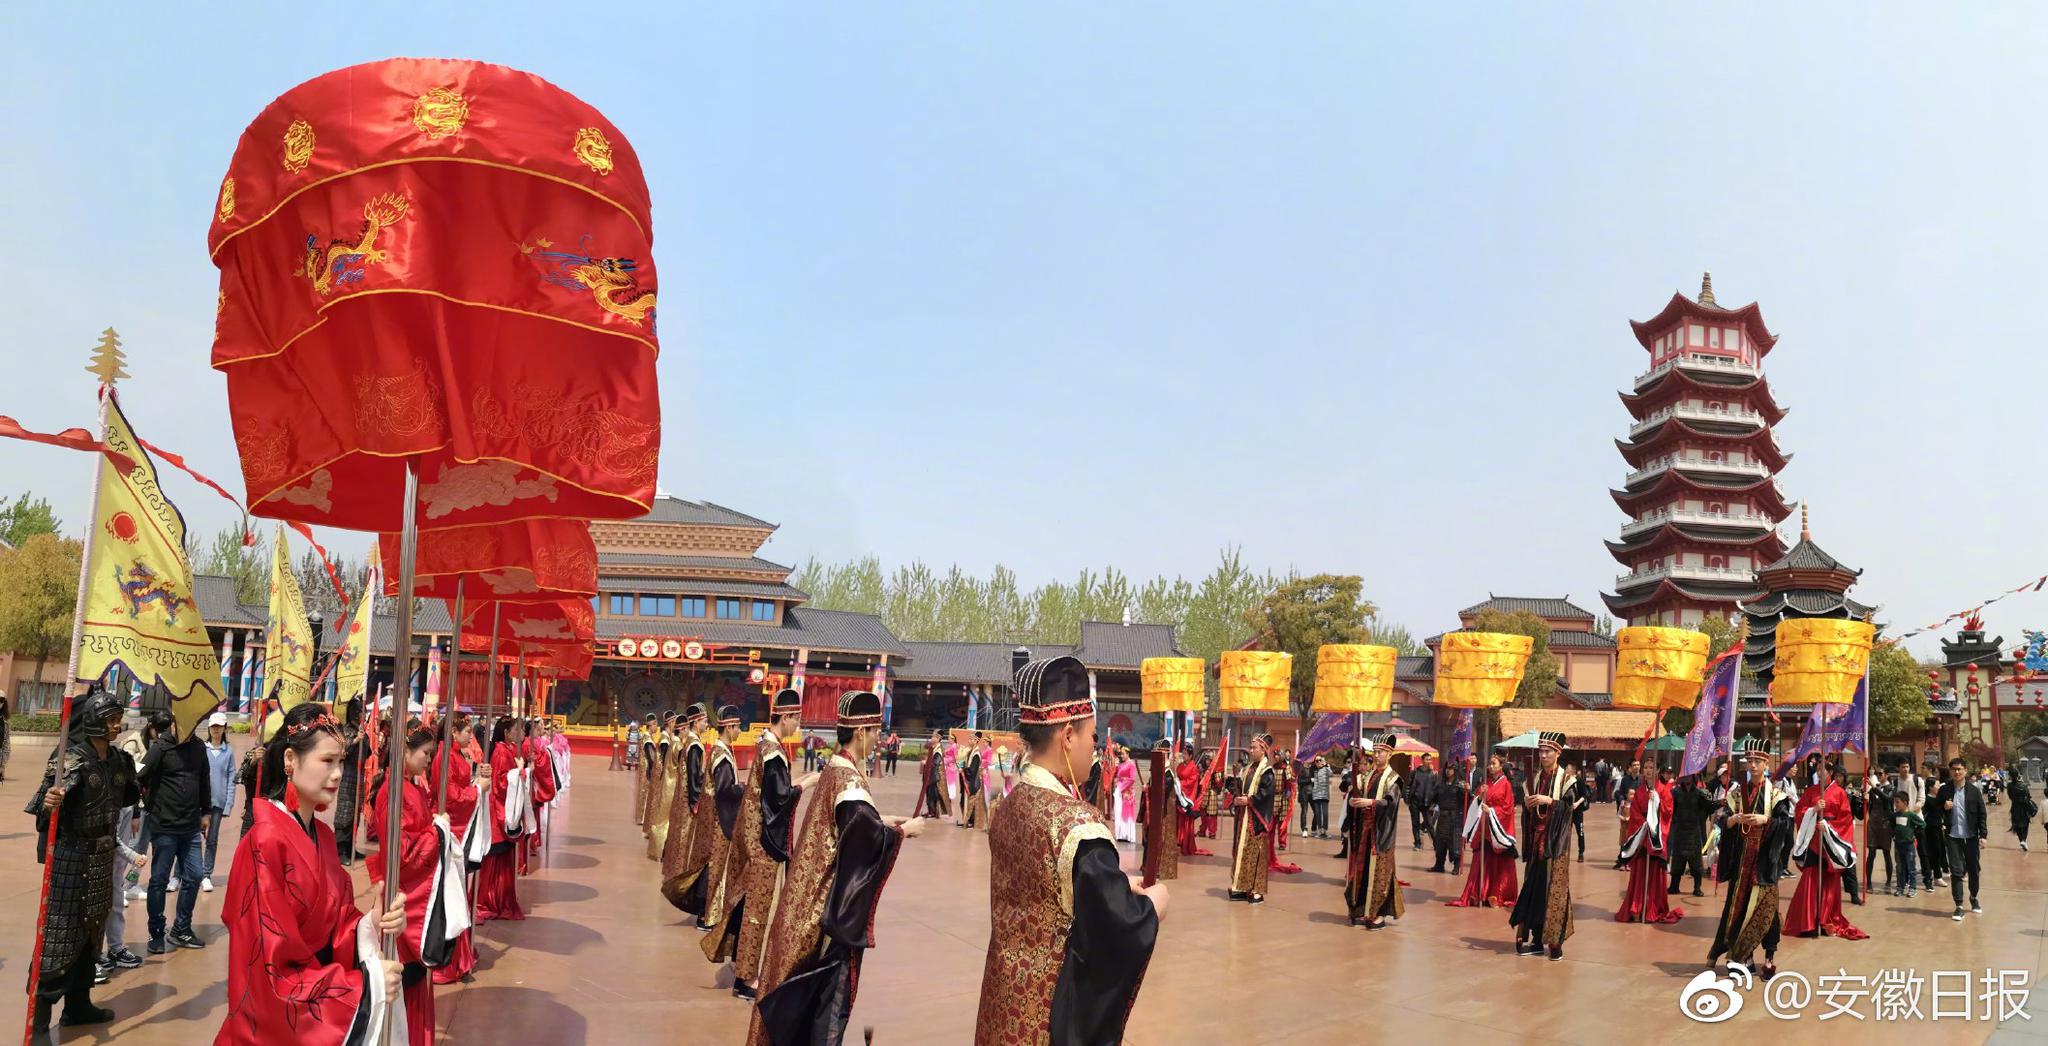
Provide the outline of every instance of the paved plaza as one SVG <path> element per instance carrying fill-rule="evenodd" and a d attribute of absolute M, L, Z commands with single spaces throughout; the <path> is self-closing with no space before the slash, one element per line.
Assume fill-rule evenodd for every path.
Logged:
<path fill-rule="evenodd" d="M 1610 867 L 1618 833 L 1611 806 L 1590 813 L 1587 861 L 1574 867 L 1576 931 L 1563 962 L 1514 957 L 1504 913 L 1447 908 L 1460 883 L 1428 871 L 1428 853 L 1410 850 L 1405 825 L 1398 852 L 1409 915 L 1384 931 L 1369 932 L 1344 925 L 1335 841 L 1297 841 L 1288 855 L 1303 871 L 1276 877 L 1264 906 L 1225 903 L 1225 856 L 1185 861 L 1128 1032 L 1133 1043 L 1456 1041 L 1609 1043 L 1649 1033 L 1661 1043 L 1720 1042 L 1741 1034 L 1797 1034 L 1802 1042 L 1968 1043 L 2048 1037 L 2048 997 L 2029 1002 L 2035 1020 L 1876 1023 L 1868 997 L 1853 1007 L 1865 1017 L 1822 1020 L 1818 991 L 1797 1026 L 1778 1022 L 1753 991 L 1729 1024 L 1700 1025 L 1678 1016 L 1679 993 L 1702 967 L 1720 899 L 1682 897 L 1685 920 L 1668 927 L 1621 926 L 1610 921 L 1623 878 Z M 657 872 L 630 817 L 630 777 L 606 771 L 604 759 L 577 757 L 568 802 L 555 824 L 545 866 L 519 884 L 527 921 L 486 923 L 478 933 L 479 969 L 473 983 L 437 992 L 441 1041 L 460 1043 L 731 1043 L 743 1039 L 749 1013 L 698 951 L 699 934 L 656 894 Z M 853 1020 L 881 1045 L 970 1042 L 988 934 L 988 850 L 982 834 L 938 824 L 905 848 L 886 889 Z M 1780 966 L 1813 978 L 1842 973 L 1874 979 L 1880 970 L 1972 971 L 1977 993 L 1985 970 L 2022 970 L 2031 984 L 2048 950 L 2048 854 L 2021 855 L 2009 834 L 1996 832 L 1987 851 L 1983 916 L 1954 923 L 1946 891 L 1847 909 L 1850 919 L 1872 935 L 1868 941 L 1786 941 Z M 209 949 L 150 958 L 97 992 L 121 1016 L 115 1025 L 61 1041 L 178 1044 L 209 1041 L 224 1017 L 225 944 L 218 914 L 226 872 L 219 891 L 202 896 L 195 922 Z M 30 944 L 38 883 L 28 817 L 0 835 L 0 980 L 18 985 Z M 48 749 L 41 739 L 21 738 L 0 806 L 18 812 Z M 886 814 L 910 812 L 915 766 L 906 762 L 900 776 L 879 778 L 874 791 Z M 142 952 L 144 904 L 129 907 L 129 944 Z"/>

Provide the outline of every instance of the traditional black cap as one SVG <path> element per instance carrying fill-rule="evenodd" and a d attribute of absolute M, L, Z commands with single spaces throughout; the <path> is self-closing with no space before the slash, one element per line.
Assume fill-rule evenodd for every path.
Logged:
<path fill-rule="evenodd" d="M 802 710 L 802 695 L 798 690 L 785 688 L 773 696 L 771 703 L 771 717 L 793 714 L 800 714 Z"/>
<path fill-rule="evenodd" d="M 1732 745 L 1732 751 L 1734 755 L 1741 756 L 1758 755 L 1767 756 L 1771 755 L 1771 748 L 1768 742 L 1761 738 L 1751 735 L 1747 735 L 1734 741 Z"/>
<path fill-rule="evenodd" d="M 1397 742 L 1396 735 L 1389 732 L 1373 736 L 1372 743 L 1375 753 L 1389 753 L 1393 751 Z"/>
<path fill-rule="evenodd" d="M 837 725 L 848 729 L 880 725 L 882 717 L 881 699 L 876 695 L 866 691 L 851 691 L 842 695 L 839 703 Z"/>
<path fill-rule="evenodd" d="M 1566 748 L 1566 736 L 1560 731 L 1541 731 L 1538 738 L 1538 749 L 1545 748 L 1560 752 Z"/>
<path fill-rule="evenodd" d="M 706 719 L 708 715 L 706 706 L 699 704 L 693 704 L 686 710 L 685 717 L 687 723 L 698 723 Z"/>
<path fill-rule="evenodd" d="M 1093 716 L 1096 712 L 1089 691 L 1087 671 L 1082 662 L 1070 655 L 1027 662 L 1017 674 L 1017 694 L 1020 723 L 1051 725 Z"/>
<path fill-rule="evenodd" d="M 722 729 L 728 727 L 736 727 L 740 725 L 741 721 L 739 710 L 736 706 L 726 705 L 719 708 L 717 725 Z"/>
<path fill-rule="evenodd" d="M 105 737 L 109 734 L 108 720 L 118 718 L 124 713 L 118 700 L 105 689 L 95 689 L 89 693 L 75 714 L 76 724 L 81 736 L 88 737 Z"/>

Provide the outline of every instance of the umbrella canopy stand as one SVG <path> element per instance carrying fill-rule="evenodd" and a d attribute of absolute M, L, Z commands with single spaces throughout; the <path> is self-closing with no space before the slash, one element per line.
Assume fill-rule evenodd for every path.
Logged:
<path fill-rule="evenodd" d="M 461 652 L 461 623 L 463 619 L 463 577 L 458 574 L 453 603 L 454 639 L 450 654 L 449 682 L 445 684 L 439 716 L 439 735 L 441 770 L 437 787 L 436 815 L 445 815 L 450 759 L 450 721 L 455 710 L 459 708 L 460 662 Z"/>
<path fill-rule="evenodd" d="M 394 679 L 409 680 L 412 666 L 413 598 L 417 541 L 417 511 L 418 477 L 416 464 L 408 460 L 403 482 L 403 520 L 400 535 L 398 603 Z M 386 737 L 389 753 L 386 795 L 388 808 L 383 836 L 385 867 L 383 909 L 387 912 L 400 904 L 400 846 L 405 746 L 398 702 L 392 702 L 393 731 Z M 387 962 L 397 962 L 397 936 L 384 935 L 382 952 Z M 395 1029 L 391 1022 L 386 1025 L 387 1043 Z"/>

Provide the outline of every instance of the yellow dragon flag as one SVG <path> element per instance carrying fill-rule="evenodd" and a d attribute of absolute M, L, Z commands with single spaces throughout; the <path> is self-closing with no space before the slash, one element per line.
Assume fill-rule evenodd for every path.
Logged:
<path fill-rule="evenodd" d="M 311 633 L 301 590 L 292 569 L 289 548 L 281 526 L 276 532 L 269 596 L 269 619 L 266 634 L 266 685 L 278 699 L 280 711 L 287 711 L 309 699 L 311 670 L 314 657 Z"/>
<path fill-rule="evenodd" d="M 341 719 L 349 703 L 364 696 L 370 660 L 370 645 L 373 611 L 377 594 L 380 590 L 374 554 L 369 574 L 354 614 L 350 617 L 335 672 L 337 683 L 334 714 Z"/>
<path fill-rule="evenodd" d="M 185 525 L 181 513 L 163 492 L 153 461 L 140 446 L 109 387 L 104 442 L 135 464 L 126 474 L 104 457 L 100 458 L 96 518 L 91 536 L 83 640 L 79 655 L 79 679 L 98 680 L 116 663 L 146 685 L 161 685 L 169 694 L 179 737 L 189 736 L 220 701 L 220 665 L 192 594 L 192 571 L 185 552 Z"/>

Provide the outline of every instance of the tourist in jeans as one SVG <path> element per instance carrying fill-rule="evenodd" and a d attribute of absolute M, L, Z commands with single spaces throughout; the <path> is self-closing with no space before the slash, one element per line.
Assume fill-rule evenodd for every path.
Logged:
<path fill-rule="evenodd" d="M 228 719 L 225 713 L 216 712 L 208 720 L 206 749 L 208 760 L 210 811 L 204 830 L 205 838 L 204 872 L 200 886 L 202 891 L 213 892 L 212 876 L 215 870 L 221 824 L 232 808 L 238 763 L 228 741 Z"/>
<path fill-rule="evenodd" d="M 1312 808 L 1311 833 L 1318 838 L 1329 838 L 1327 819 L 1331 769 L 1326 759 L 1319 758 L 1315 762 L 1310 785 L 1310 804 Z"/>
<path fill-rule="evenodd" d="M 130 823 L 139 824 L 139 815 L 131 817 L 132 809 L 124 809 L 119 816 L 115 838 L 116 858 L 110 870 L 110 895 L 120 900 L 110 906 L 104 933 L 105 951 L 97 961 L 94 980 L 96 984 L 108 983 L 115 968 L 135 968 L 143 965 L 143 960 L 125 945 L 125 912 L 127 901 L 121 897 L 123 874 L 132 874 L 147 863 L 146 856 L 131 847 Z"/>
<path fill-rule="evenodd" d="M 195 736 L 180 742 L 170 712 L 162 711 L 152 723 L 158 731 L 137 774 L 144 789 L 152 860 L 148 893 L 149 953 L 164 954 L 172 947 L 201 948 L 205 946 L 192 931 L 191 921 L 203 869 L 204 834 L 211 812 L 209 762 L 205 744 Z M 174 862 L 177 868 L 181 888 L 175 922 L 166 936 L 164 904 Z"/>
<path fill-rule="evenodd" d="M 1914 897 L 1916 885 L 1916 854 L 1923 827 L 1923 819 L 1911 802 L 1908 792 L 1902 789 L 1891 793 L 1893 808 L 1892 825 L 1893 863 L 1898 875 L 1892 891 L 1895 896 Z"/>
<path fill-rule="evenodd" d="M 1980 846 L 1987 833 L 1986 803 L 1981 788 L 1967 780 L 1965 762 L 1958 757 L 1948 764 L 1950 782 L 1942 787 L 1938 796 L 1937 807 L 1942 816 L 1943 836 L 1947 849 L 1951 891 L 1955 905 L 1953 917 L 1957 922 L 1963 919 L 1964 880 L 1968 878 L 1969 908 L 1973 914 L 1983 914 L 1979 901 Z"/>

